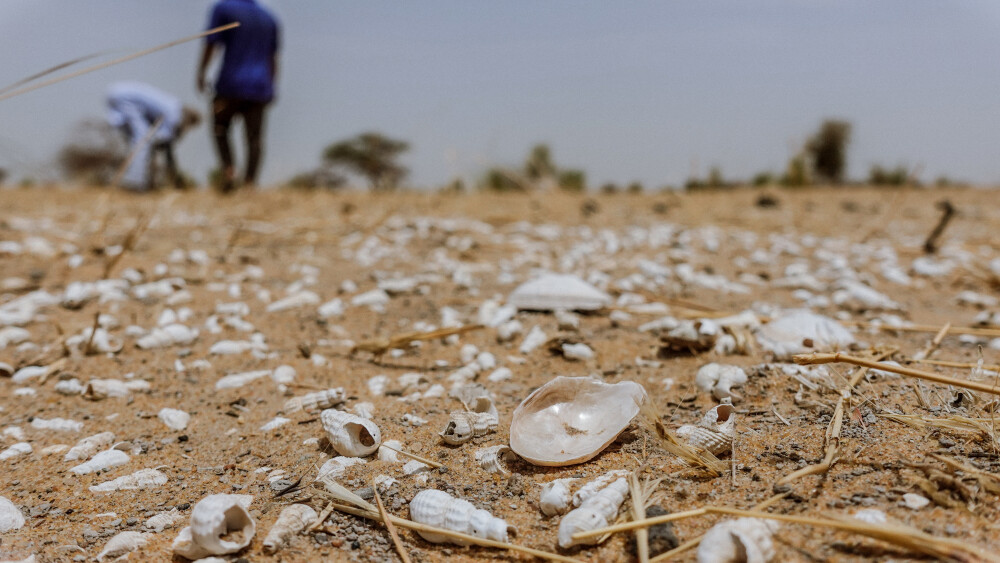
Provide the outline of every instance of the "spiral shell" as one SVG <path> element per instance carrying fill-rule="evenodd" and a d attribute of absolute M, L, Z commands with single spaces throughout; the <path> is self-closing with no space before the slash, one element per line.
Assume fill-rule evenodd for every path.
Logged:
<path fill-rule="evenodd" d="M 247 495 L 214 494 L 201 499 L 192 510 L 189 527 L 184 528 L 175 540 L 173 546 L 175 554 L 191 559 L 198 559 L 207 555 L 219 555 L 238 552 L 250 544 L 256 530 L 256 523 L 246 509 L 254 497 Z"/>
<path fill-rule="evenodd" d="M 143 523 L 143 527 L 148 530 L 158 533 L 167 528 L 171 527 L 178 522 L 183 519 L 183 516 L 175 507 L 169 511 L 157 514 L 149 518 Z"/>
<path fill-rule="evenodd" d="M 325 409 L 320 415 L 323 426 L 327 433 L 330 441 L 336 451 L 344 456 L 359 457 L 370 455 L 377 450 L 381 442 L 381 435 L 378 427 L 370 420 L 348 413 L 333 409 Z"/>
<path fill-rule="evenodd" d="M 557 479 L 543 485 L 540 495 L 539 502 L 540 508 L 545 515 L 550 516 L 564 513 L 569 510 L 572 501 L 571 486 L 578 479 L 574 478 L 564 478 L 562 479 Z"/>
<path fill-rule="evenodd" d="M 558 542 L 560 547 L 566 548 L 579 544 L 593 544 L 598 542 L 598 537 L 575 540 L 571 537 L 577 533 L 605 527 L 613 521 L 626 497 L 629 489 L 627 481 L 623 476 L 589 497 L 581 503 L 579 507 L 565 515 L 560 522 L 558 533 Z"/>
<path fill-rule="evenodd" d="M 450 530 L 486 539 L 507 543 L 508 530 L 513 528 L 502 519 L 493 516 L 488 511 L 476 508 L 467 501 L 455 498 L 442 491 L 429 489 L 418 492 L 409 505 L 411 519 L 416 522 Z M 433 543 L 451 542 L 460 545 L 469 545 L 467 541 L 429 532 L 417 531 L 426 540 Z"/>
<path fill-rule="evenodd" d="M 778 526 L 776 522 L 754 518 L 740 518 L 721 522 L 712 527 L 704 536 L 697 552 L 697 562 L 702 563 L 765 563 L 775 555 L 772 537 Z"/>
<path fill-rule="evenodd" d="M 506 475 L 510 473 L 506 467 L 506 463 L 515 459 L 515 455 L 509 447 L 505 445 L 497 445 L 477 450 L 474 455 L 476 460 L 482 469 L 491 474 L 498 473 Z"/>
<path fill-rule="evenodd" d="M 684 425 L 677 429 L 676 434 L 687 441 L 690 445 L 704 449 L 715 455 L 721 455 L 731 450 L 735 435 L 735 411 L 733 406 L 728 404 L 720 404 L 707 412 L 698 425 Z"/>
<path fill-rule="evenodd" d="M 285 413 L 295 412 L 301 410 L 308 412 L 315 412 L 334 407 L 344 402 L 344 392 L 343 388 L 332 388 L 325 390 L 311 393 L 298 397 L 294 397 L 286 401 L 283 409 Z"/>
<path fill-rule="evenodd" d="M 275 553 L 294 536 L 313 523 L 318 516 L 315 510 L 305 504 L 294 504 L 284 508 L 279 515 L 278 519 L 269 531 L 263 543 L 264 552 L 270 554 Z"/>
<path fill-rule="evenodd" d="M 477 397 L 471 411 L 459 412 L 451 412 L 447 426 L 440 434 L 444 442 L 453 445 L 458 445 L 468 441 L 475 437 L 481 436 L 496 430 L 499 422 L 497 410 L 491 399 L 487 397 Z"/>

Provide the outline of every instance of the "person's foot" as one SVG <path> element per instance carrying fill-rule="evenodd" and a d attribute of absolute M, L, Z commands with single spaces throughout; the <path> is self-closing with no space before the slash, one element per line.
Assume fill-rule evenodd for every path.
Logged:
<path fill-rule="evenodd" d="M 236 187 L 235 180 L 235 175 L 231 169 L 227 169 L 224 173 L 220 183 L 217 187 L 220 193 L 225 194 L 230 194 L 235 191 Z"/>

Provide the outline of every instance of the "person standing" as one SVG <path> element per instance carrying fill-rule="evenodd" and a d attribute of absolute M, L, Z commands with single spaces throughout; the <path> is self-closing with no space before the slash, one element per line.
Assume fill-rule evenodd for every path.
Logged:
<path fill-rule="evenodd" d="M 126 135 L 130 148 L 130 160 L 120 181 L 122 186 L 137 191 L 151 190 L 155 185 L 155 153 L 165 154 L 168 177 L 178 189 L 186 187 L 177 169 L 173 148 L 174 143 L 182 137 L 185 132 L 200 122 L 200 116 L 197 111 L 182 105 L 177 98 L 150 85 L 139 82 L 124 81 L 112 84 L 107 91 L 108 122 Z"/>
<path fill-rule="evenodd" d="M 255 184 L 262 154 L 262 136 L 265 110 L 274 97 L 279 43 L 279 24 L 272 14 L 253 0 L 220 0 L 211 8 L 208 29 L 239 21 L 241 26 L 206 37 L 197 73 L 197 87 L 200 93 L 206 90 L 206 73 L 211 60 L 221 46 L 223 53 L 222 63 L 215 82 L 215 96 L 212 103 L 215 144 L 221 164 L 221 191 L 226 194 L 235 189 L 235 172 L 229 138 L 229 130 L 234 118 L 238 116 L 243 120 L 246 138 L 247 158 L 244 185 L 251 186 Z"/>

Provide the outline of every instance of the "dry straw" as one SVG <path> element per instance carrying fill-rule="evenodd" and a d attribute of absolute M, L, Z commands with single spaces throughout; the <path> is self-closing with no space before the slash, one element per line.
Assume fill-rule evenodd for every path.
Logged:
<path fill-rule="evenodd" d="M 794 356 L 794 360 L 797 364 L 810 365 L 841 362 L 894 373 L 928 381 L 955 386 L 996 395 L 1000 395 L 1000 387 L 983 383 L 955 378 L 915 369 L 897 366 L 892 364 L 882 363 L 839 353 L 814 353 Z"/>

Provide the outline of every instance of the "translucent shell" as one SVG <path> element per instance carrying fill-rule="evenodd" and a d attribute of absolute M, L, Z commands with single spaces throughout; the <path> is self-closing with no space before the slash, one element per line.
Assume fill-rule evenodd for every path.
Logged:
<path fill-rule="evenodd" d="M 442 491 L 428 489 L 418 492 L 409 505 L 411 519 L 416 522 L 466 534 L 481 538 L 502 542 L 508 542 L 508 530 L 512 528 L 502 519 L 495 517 L 485 510 L 475 508 L 469 501 L 455 498 Z M 466 541 L 430 532 L 417 531 L 423 538 L 433 543 L 451 542 L 460 545 L 468 545 Z"/>
<path fill-rule="evenodd" d="M 514 411 L 510 431 L 510 445 L 514 452 L 533 464 L 547 466 L 562 466 L 584 462 L 596 456 L 627 428 L 640 409 L 647 396 L 643 386 L 630 381 L 608 384 L 586 377 L 557 377 L 530 394 Z"/>
<path fill-rule="evenodd" d="M 708 411 L 698 425 L 684 425 L 677 429 L 676 434 L 687 441 L 690 445 L 704 449 L 715 455 L 721 455 L 731 450 L 735 435 L 735 410 L 733 406 L 728 404 L 721 404 Z"/>
<path fill-rule="evenodd" d="M 342 455 L 352 457 L 362 457 L 374 453 L 378 448 L 381 442 L 381 435 L 378 427 L 370 420 L 348 413 L 333 409 L 325 409 L 320 415 L 322 423 L 335 450 Z"/>
<path fill-rule="evenodd" d="M 461 444 L 470 440 L 474 437 L 481 436 L 496 430 L 499 422 L 498 413 L 491 399 L 487 397 L 477 397 L 471 410 L 462 412 L 452 412 L 449 417 L 449 421 L 445 428 L 440 434 L 444 442 L 453 445 Z"/>

